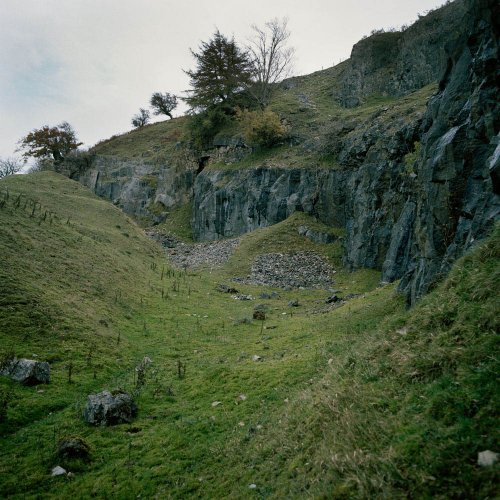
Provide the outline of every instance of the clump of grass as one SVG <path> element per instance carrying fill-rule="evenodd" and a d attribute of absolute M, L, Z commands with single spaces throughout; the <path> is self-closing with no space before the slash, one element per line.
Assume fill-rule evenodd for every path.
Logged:
<path fill-rule="evenodd" d="M 186 203 L 186 204 L 169 210 L 165 221 L 155 227 L 155 230 L 169 234 L 172 234 L 184 242 L 193 242 L 193 237 L 191 224 L 192 214 L 192 203 Z"/>

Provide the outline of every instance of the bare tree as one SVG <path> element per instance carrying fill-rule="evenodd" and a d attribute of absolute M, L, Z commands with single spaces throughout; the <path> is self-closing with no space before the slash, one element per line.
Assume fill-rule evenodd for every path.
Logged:
<path fill-rule="evenodd" d="M 252 58 L 254 83 L 250 90 L 262 108 L 268 105 L 272 90 L 272 85 L 281 80 L 289 76 L 291 72 L 294 52 L 294 48 L 286 46 L 291 33 L 287 28 L 287 18 L 280 19 L 275 18 L 266 23 L 264 28 L 260 28 L 255 25 L 251 26 L 254 32 L 254 36 L 247 47 L 247 49 Z"/>
<path fill-rule="evenodd" d="M 167 116 L 172 120 L 172 112 L 177 106 L 177 97 L 173 94 L 167 92 L 163 94 L 160 92 L 156 92 L 151 95 L 150 104 L 153 109 L 155 115 L 165 114 Z"/>
<path fill-rule="evenodd" d="M 23 165 L 19 159 L 15 158 L 7 158 L 3 159 L 0 159 L 0 179 L 7 176 L 12 175 L 18 172 L 22 169 Z"/>
<path fill-rule="evenodd" d="M 148 123 L 150 119 L 150 115 L 149 111 L 143 108 L 140 108 L 139 113 L 133 116 L 133 117 L 131 121 L 133 126 L 137 128 L 140 128 L 144 126 Z"/>

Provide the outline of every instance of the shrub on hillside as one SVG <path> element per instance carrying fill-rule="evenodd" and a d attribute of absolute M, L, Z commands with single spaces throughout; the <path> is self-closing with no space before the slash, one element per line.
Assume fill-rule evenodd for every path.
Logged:
<path fill-rule="evenodd" d="M 211 147 L 213 139 L 224 126 L 230 123 L 233 119 L 223 108 L 218 106 L 192 116 L 187 123 L 188 132 L 191 139 L 195 146 L 200 149 L 203 149 Z"/>
<path fill-rule="evenodd" d="M 252 146 L 271 147 L 283 141 L 287 134 L 287 127 L 281 121 L 278 115 L 269 109 L 252 111 L 246 110 L 236 112 L 238 119 L 242 125 L 245 138 L 248 144 Z"/>

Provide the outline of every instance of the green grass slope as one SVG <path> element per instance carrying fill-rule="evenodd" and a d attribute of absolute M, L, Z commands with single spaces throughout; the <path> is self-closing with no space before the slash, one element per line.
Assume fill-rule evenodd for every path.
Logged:
<path fill-rule="evenodd" d="M 262 495 L 275 497 L 354 498 L 495 498 L 498 492 L 499 464 L 481 468 L 477 463 L 478 453 L 485 450 L 499 450 L 500 436 L 498 425 L 500 402 L 498 375 L 500 368 L 498 357 L 499 348 L 500 226 L 492 237 L 456 263 L 449 277 L 412 310 L 389 309 L 390 299 L 365 303 L 362 309 L 344 309 L 332 314 L 325 334 L 328 339 L 324 347 L 322 375 L 307 390 L 295 392 L 287 408 L 273 416 L 266 431 L 246 445 L 236 439 L 231 446 L 239 470 L 242 462 L 248 466 L 248 481 L 258 483 Z M 379 306 L 385 310 L 385 319 L 374 328 L 369 324 L 363 324 Z M 226 484 L 231 491 L 241 495 L 242 489 Z M 352 326 L 357 320 L 359 328 Z"/>
<path fill-rule="evenodd" d="M 2 336 L 1 353 L 3 357 L 11 353 L 21 357 L 37 357 L 51 362 L 55 393 L 49 391 L 48 396 L 31 395 L 28 401 L 19 400 L 14 393 L 11 398 L 9 418 L 2 430 L 10 431 L 31 420 L 35 412 L 37 417 L 73 402 L 75 393 L 70 385 L 61 387 L 59 382 L 67 378 L 68 365 L 72 365 L 73 378 L 85 384 L 93 385 L 93 378 L 107 377 L 119 369 L 121 362 L 115 355 L 117 342 L 127 343 L 126 335 L 120 338 L 123 329 L 130 329 L 130 323 L 140 307 L 141 297 L 149 292 L 149 282 L 155 277 L 152 268 L 161 255 L 157 247 L 147 240 L 140 229 L 126 216 L 110 204 L 92 195 L 79 184 L 57 174 L 47 173 L 5 178 L 0 184 L 0 250 L 2 257 L 0 268 L 0 329 Z"/>
<path fill-rule="evenodd" d="M 240 248 L 224 268 L 181 271 L 171 269 L 156 246 L 127 217 L 74 182 L 52 173 L 12 177 L 0 181 L 0 315 L 1 353 L 50 361 L 52 380 L 48 386 L 24 387 L 2 377 L 0 383 L 1 403 L 7 402 L 6 418 L 0 424 L 0 496 L 11 498 L 141 498 L 303 497 L 492 496 L 497 468 L 481 469 L 475 465 L 477 451 L 498 448 L 495 423 L 497 403 L 495 391 L 498 269 L 499 234 L 458 263 L 448 281 L 409 313 L 392 285 L 377 288 L 374 272 L 348 274 L 338 268 L 339 243 L 318 246 L 297 235 L 298 224 L 315 224 L 298 214 L 281 224 L 243 236 Z M 328 292 L 315 290 L 280 291 L 281 299 L 242 302 L 215 290 L 216 284 L 247 272 L 255 254 L 279 250 L 282 244 L 297 250 L 314 250 L 323 254 L 338 270 L 335 281 L 345 292 L 362 294 L 335 309 L 326 310 L 324 302 Z M 118 388 L 133 392 L 140 410 L 133 424 L 96 429 L 84 423 L 81 413 L 88 393 Z M 78 435 L 91 446 L 91 461 L 62 461 L 55 453 L 59 438 Z M 137 386 L 135 368 L 146 355 L 152 360 L 144 385 Z M 267 303 L 266 321 L 248 321 L 257 302 Z M 239 291 L 256 296 L 268 288 L 237 284 Z M 59 464 L 75 475 L 51 478 L 50 469 Z M 298 298 L 302 307 L 289 308 L 289 299 Z"/>
<path fill-rule="evenodd" d="M 171 155 L 175 152 L 175 144 L 184 137 L 187 117 L 180 117 L 171 120 L 167 120 L 132 130 L 127 133 L 114 136 L 106 140 L 101 141 L 92 148 L 92 151 L 99 155 L 106 156 L 114 156 L 124 159 L 130 160 L 139 158 L 151 162 L 155 161 L 160 162 L 166 159 L 170 159 Z"/>

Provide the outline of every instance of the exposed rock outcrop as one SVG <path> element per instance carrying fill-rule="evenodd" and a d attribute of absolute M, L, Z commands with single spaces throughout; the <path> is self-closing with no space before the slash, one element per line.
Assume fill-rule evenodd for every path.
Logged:
<path fill-rule="evenodd" d="M 109 200 L 120 208 L 126 213 L 139 219 L 145 218 L 154 222 L 161 222 L 165 216 L 165 211 L 172 208 L 189 202 L 196 171 L 195 165 L 187 161 L 180 163 L 176 161 L 160 166 L 143 161 L 125 161 L 117 157 L 98 156 L 94 162 L 93 167 L 80 178 L 80 182 L 86 185 L 99 196 Z"/>
<path fill-rule="evenodd" d="M 157 169 L 144 164 L 133 164 L 106 159 L 86 181 L 97 193 L 112 200 L 127 212 L 139 216 L 153 213 L 155 204 L 167 209 L 191 200 L 193 204 L 192 228 L 195 238 L 202 241 L 234 237 L 257 228 L 276 224 L 298 210 L 315 216 L 324 223 L 344 230 L 344 263 L 348 268 L 368 267 L 381 269 L 383 282 L 401 279 L 400 290 L 405 292 L 412 303 L 428 289 L 436 279 L 446 273 L 454 260 L 479 239 L 487 235 L 500 212 L 500 105 L 499 58 L 500 8 L 497 0 L 456 0 L 433 12 L 402 32 L 377 33 L 355 45 L 350 59 L 328 72 L 309 77 L 320 78 L 324 89 L 331 82 L 327 97 L 353 110 L 373 96 L 399 96 L 398 100 L 348 116 L 347 120 L 331 115 L 321 115 L 321 121 L 303 124 L 293 145 L 300 143 L 297 150 L 331 159 L 329 167 L 305 160 L 300 167 L 273 162 L 250 168 L 238 167 L 238 159 L 248 154 L 246 150 L 237 155 L 230 148 L 242 148 L 239 142 L 224 141 L 212 155 L 220 163 L 230 157 L 231 168 L 211 168 L 208 160 L 202 165 L 190 159 Z M 284 91 L 296 92 L 300 81 L 292 79 L 282 84 Z M 309 98 L 301 93 L 295 96 L 300 108 Z"/>
<path fill-rule="evenodd" d="M 441 46 L 434 69 L 426 77 L 409 79 L 407 84 L 395 87 L 394 57 L 381 60 L 381 67 L 387 62 L 385 83 L 378 68 L 362 72 L 364 85 L 373 77 L 372 87 L 351 91 L 352 95 L 374 92 L 376 87 L 384 84 L 396 94 L 440 75 L 439 89 L 431 98 L 424 113 L 409 107 L 404 115 L 384 117 L 384 110 L 366 124 L 334 133 L 325 136 L 339 164 L 334 169 L 266 167 L 226 171 L 206 171 L 199 175 L 194 186 L 195 208 L 193 226 L 196 237 L 203 240 L 232 236 L 280 221 L 298 209 L 313 215 L 328 224 L 346 228 L 344 262 L 349 267 L 373 267 L 382 269 L 384 282 L 403 278 L 400 287 L 412 302 L 425 293 L 435 280 L 447 272 L 453 261 L 477 240 L 487 235 L 500 213 L 498 178 L 500 114 L 499 96 L 499 32 L 500 8 L 494 0 L 460 0 L 445 7 L 444 11 L 451 24 L 445 26 L 437 39 L 419 36 L 421 47 L 417 50 L 417 41 L 401 35 L 396 44 L 397 54 L 407 54 L 412 45 L 411 53 L 419 55 L 415 65 L 422 68 L 429 67 L 434 43 L 438 40 Z M 418 22 L 409 32 L 419 32 Z"/>
<path fill-rule="evenodd" d="M 354 45 L 351 56 L 342 69 L 339 87 L 335 94 L 336 100 L 347 107 L 354 107 L 373 94 L 400 96 L 440 79 L 447 68 L 449 55 L 449 47 L 457 44 L 463 35 L 463 25 L 468 14 L 470 1 L 458 0 L 419 18 L 418 22 L 401 31 L 378 32 Z"/>
<path fill-rule="evenodd" d="M 500 4 L 494 0 L 471 0 L 466 2 L 467 10 L 461 37 L 447 46 L 448 65 L 440 84 L 440 92 L 430 100 L 422 128 L 422 152 L 415 165 L 417 175 L 414 192 L 411 197 L 415 204 L 414 221 L 407 233 L 408 240 L 395 245 L 396 235 L 391 242 L 399 254 L 404 253 L 404 276 L 399 289 L 406 291 L 411 302 L 427 291 L 436 278 L 447 273 L 453 261 L 477 240 L 486 236 L 500 213 L 500 199 L 496 193 L 490 168 L 499 140 L 500 121 L 499 84 L 499 62 Z M 409 213 L 400 216 L 410 218 Z"/>

